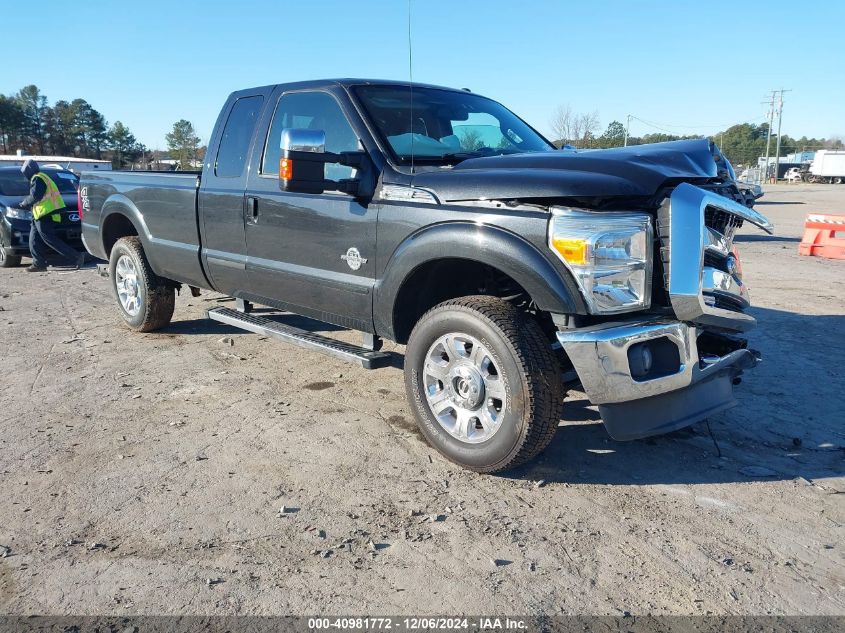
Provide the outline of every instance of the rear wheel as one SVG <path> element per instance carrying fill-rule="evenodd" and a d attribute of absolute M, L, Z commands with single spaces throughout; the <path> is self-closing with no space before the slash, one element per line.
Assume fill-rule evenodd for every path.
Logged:
<path fill-rule="evenodd" d="M 109 271 L 112 287 L 124 320 L 134 331 L 149 332 L 162 328 L 170 323 L 175 305 L 175 288 L 171 282 L 155 274 L 150 267 L 139 238 L 135 237 L 125 237 L 117 241 L 110 254 Z"/>
<path fill-rule="evenodd" d="M 406 350 L 405 367 L 406 390 L 418 424 L 428 441 L 448 459 L 476 472 L 495 472 L 518 466 L 539 454 L 551 441 L 558 426 L 564 394 L 558 361 L 538 323 L 504 300 L 487 296 L 470 296 L 441 303 L 423 316 L 412 331 Z"/>
<path fill-rule="evenodd" d="M 6 250 L 6 249 L 0 241 L 0 268 L 10 268 L 19 266 L 21 262 L 21 256 L 9 255 Z"/>

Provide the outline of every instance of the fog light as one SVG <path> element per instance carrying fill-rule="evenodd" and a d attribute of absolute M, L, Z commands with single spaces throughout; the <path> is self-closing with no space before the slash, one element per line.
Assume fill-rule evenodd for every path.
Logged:
<path fill-rule="evenodd" d="M 637 378 L 645 376 L 649 374 L 653 365 L 653 355 L 648 343 L 640 343 L 629 347 L 628 354 L 629 366 L 632 377 Z"/>

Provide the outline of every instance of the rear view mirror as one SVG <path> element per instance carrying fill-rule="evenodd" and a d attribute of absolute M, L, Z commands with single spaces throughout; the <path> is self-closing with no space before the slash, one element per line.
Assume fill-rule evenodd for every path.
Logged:
<path fill-rule="evenodd" d="M 279 168 L 280 189 L 284 191 L 306 193 L 322 193 L 326 191 L 340 191 L 359 197 L 367 195 L 362 190 L 360 178 L 335 181 L 325 179 L 325 164 L 336 163 L 354 168 L 361 172 L 369 165 L 368 155 L 362 151 L 356 151 L 333 153 L 325 151 L 325 131 L 319 130 L 284 128 L 281 135 L 281 152 Z"/>

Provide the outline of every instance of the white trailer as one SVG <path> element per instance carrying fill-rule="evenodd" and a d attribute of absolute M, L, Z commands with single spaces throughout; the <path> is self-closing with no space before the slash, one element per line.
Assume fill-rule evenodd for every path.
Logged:
<path fill-rule="evenodd" d="M 845 180 L 845 151 L 839 150 L 820 150 L 816 152 L 814 159 L 811 164 L 807 179 L 811 182 L 816 182 L 840 184 Z"/>

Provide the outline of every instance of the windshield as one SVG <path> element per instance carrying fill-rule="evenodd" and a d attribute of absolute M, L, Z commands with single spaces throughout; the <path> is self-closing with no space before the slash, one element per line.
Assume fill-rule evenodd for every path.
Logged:
<path fill-rule="evenodd" d="M 77 193 L 79 180 L 78 176 L 71 172 L 62 170 L 62 171 L 47 169 L 41 170 L 48 175 L 55 183 L 61 193 L 70 193 L 75 195 Z"/>
<path fill-rule="evenodd" d="M 24 197 L 30 194 L 30 184 L 17 168 L 16 169 L 0 170 L 0 195 L 14 197 Z M 42 171 L 49 176 L 55 183 L 61 193 L 65 193 L 76 194 L 77 190 L 78 177 L 74 174 L 68 171 L 60 171 L 53 169 L 43 169 Z"/>
<path fill-rule="evenodd" d="M 528 152 L 550 151 L 555 148 L 528 125 L 499 103 L 468 92 L 431 88 L 380 85 L 376 86 L 357 86 L 354 90 L 369 117 L 400 163 L 410 163 L 412 154 L 415 162 L 437 164 L 455 163 L 471 157 Z"/>

